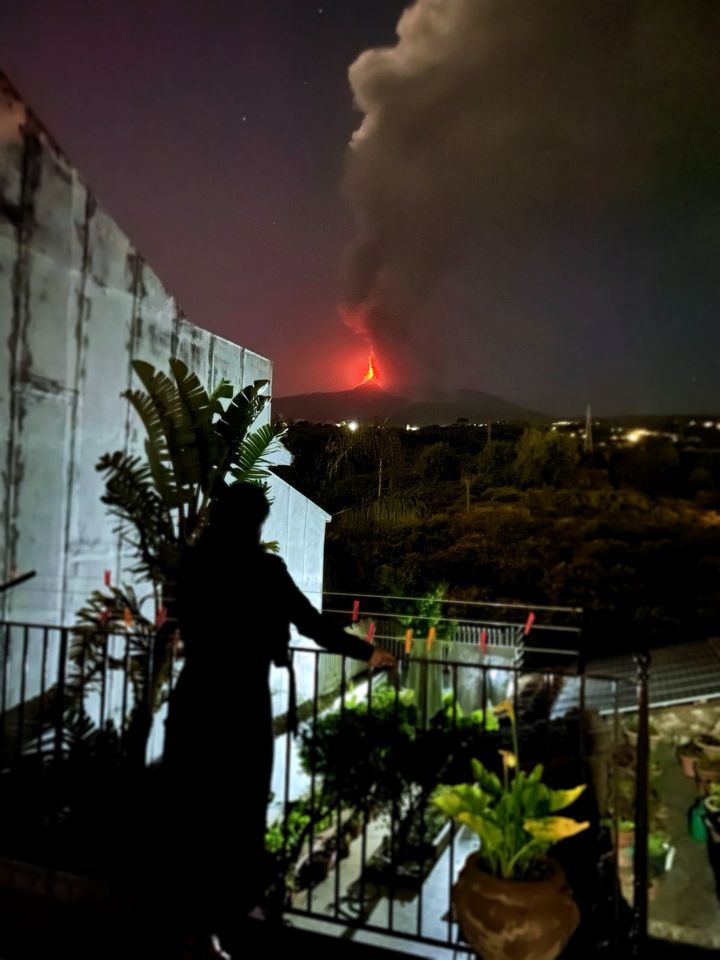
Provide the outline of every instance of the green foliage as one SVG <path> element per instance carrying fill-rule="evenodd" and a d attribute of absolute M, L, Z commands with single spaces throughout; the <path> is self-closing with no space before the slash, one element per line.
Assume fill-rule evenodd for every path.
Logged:
<path fill-rule="evenodd" d="M 192 544 L 207 522 L 209 505 L 231 478 L 235 481 L 261 482 L 267 475 L 267 456 L 284 431 L 279 427 L 266 424 L 253 433 L 247 433 L 269 398 L 262 393 L 268 381 L 262 379 L 236 392 L 231 383 L 223 378 L 210 393 L 180 359 L 170 358 L 172 378 L 142 360 L 133 361 L 133 367 L 145 390 L 128 390 L 122 395 L 133 405 L 145 428 L 146 464 L 119 451 L 102 457 L 96 466 L 105 476 L 106 489 L 103 500 L 120 522 L 118 530 L 133 549 L 137 559 L 132 571 L 159 583 L 174 582 L 183 546 Z"/>
<path fill-rule="evenodd" d="M 570 437 L 554 431 L 543 431 L 533 428 L 524 432 L 517 447 L 514 469 L 518 483 L 523 487 L 547 485 L 553 487 L 563 485 L 571 480 L 579 460 L 578 442 Z"/>
<path fill-rule="evenodd" d="M 288 862 L 292 862 L 297 858 L 303 842 L 308 835 L 311 827 L 315 833 L 325 829 L 332 824 L 333 810 L 323 810 L 317 806 L 313 809 L 308 799 L 300 799 L 291 805 L 286 818 L 281 818 L 274 821 L 268 826 L 265 836 L 265 847 L 268 852 L 279 859 L 280 855 L 284 853 Z"/>
<path fill-rule="evenodd" d="M 353 808 L 361 803 L 373 808 L 388 809 L 417 794 L 428 795 L 442 776 L 469 775 L 471 759 L 487 748 L 488 733 L 498 728 L 489 715 L 485 724 L 480 709 L 465 716 L 459 708 L 454 711 L 446 704 L 434 715 L 426 728 L 418 728 L 418 712 L 414 691 L 384 687 L 372 692 L 372 701 L 348 701 L 343 708 L 332 711 L 301 731 L 300 756 L 303 769 L 322 777 L 322 803 L 329 807 L 339 804 Z"/>
<path fill-rule="evenodd" d="M 720 457 L 714 428 L 703 447 L 655 439 L 635 445 L 617 442 L 609 423 L 596 431 L 596 453 L 579 455 L 579 440 L 567 431 L 526 430 L 522 425 L 492 423 L 492 440 L 483 426 L 428 427 L 416 432 L 395 431 L 402 450 L 392 492 L 377 500 L 377 460 L 347 457 L 341 470 L 331 475 L 328 450 L 341 429 L 329 426 L 294 425 L 289 432 L 295 465 L 283 469 L 284 476 L 335 515 L 327 533 L 325 582 L 329 589 L 424 596 L 440 582 L 448 582 L 448 596 L 471 600 L 503 600 L 584 607 L 583 639 L 589 653 L 633 649 L 715 634 L 720 628 Z M 423 475 L 423 452 L 440 444 L 449 447 L 462 464 L 462 479 L 450 480 Z M 678 431 L 677 425 L 659 422 L 656 429 Z"/>
<path fill-rule="evenodd" d="M 122 756 L 140 769 L 144 764 L 146 743 L 153 715 L 166 700 L 169 692 L 174 649 L 174 636 L 166 636 L 143 613 L 142 609 L 148 598 L 140 599 L 130 586 L 112 587 L 105 591 L 95 590 L 86 604 L 77 614 L 77 623 L 72 632 L 68 652 L 70 668 L 65 690 L 68 716 L 84 709 L 85 699 L 90 692 L 100 693 L 116 671 L 123 676 L 123 684 L 127 684 L 128 694 L 125 698 L 127 713 L 123 718 Z"/>
<path fill-rule="evenodd" d="M 538 764 L 529 775 L 519 770 L 508 781 L 508 763 L 505 755 L 504 760 L 504 783 L 478 760 L 473 761 L 474 782 L 439 786 L 433 795 L 432 802 L 448 816 L 477 834 L 481 843 L 478 859 L 484 869 L 496 876 L 508 879 L 529 879 L 535 877 L 543 859 L 552 845 L 563 838 L 574 835 L 590 825 L 586 822 L 580 823 L 570 818 L 553 816 L 556 812 L 570 806 L 584 789 L 584 785 L 568 790 L 552 790 L 542 782 L 543 766 Z"/>
<path fill-rule="evenodd" d="M 481 709 L 476 709 L 465 715 L 460 705 L 455 699 L 452 693 L 446 693 L 442 699 L 446 719 L 451 722 L 460 723 L 469 722 L 470 725 L 485 729 L 490 732 L 497 732 L 501 728 L 495 711 L 491 708 L 486 712 Z"/>

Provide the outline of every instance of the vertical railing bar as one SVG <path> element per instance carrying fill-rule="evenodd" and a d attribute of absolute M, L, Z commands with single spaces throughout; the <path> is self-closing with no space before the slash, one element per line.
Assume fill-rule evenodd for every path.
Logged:
<path fill-rule="evenodd" d="M 307 908 L 308 913 L 312 912 L 312 893 L 313 889 L 312 878 L 312 863 L 314 843 L 316 811 L 315 807 L 316 799 L 316 765 L 314 761 L 311 766 L 310 816 L 309 846 L 308 855 L 308 875 L 309 881 L 308 885 Z M 311 743 L 315 744 L 317 735 L 318 706 L 320 673 L 320 656 L 329 656 L 319 651 L 314 651 L 314 687 L 312 721 L 312 739 Z M 313 756 L 315 752 L 313 747 Z"/>
<path fill-rule="evenodd" d="M 454 876 L 453 876 L 455 857 L 455 840 L 456 828 L 455 821 L 450 819 L 450 835 L 448 869 L 448 882 L 447 939 L 448 943 L 452 943 L 453 939 L 453 912 L 452 895 Z M 454 735 L 457 728 L 458 672 L 457 665 L 453 663 L 452 670 L 453 701 L 452 722 L 452 731 Z"/>
<path fill-rule="evenodd" d="M 481 666 L 482 672 L 482 727 L 483 739 L 487 731 L 487 715 L 488 701 L 487 678 L 488 667 L 484 664 Z"/>
<path fill-rule="evenodd" d="M 367 857 L 367 842 L 369 811 L 367 793 L 363 799 L 363 826 L 361 844 L 361 862 L 360 885 L 360 901 L 363 921 L 365 918 L 365 904 L 366 882 L 365 878 Z M 368 731 L 370 732 L 372 728 L 372 697 L 373 685 L 371 672 L 368 684 L 367 711 L 367 719 Z"/>
<path fill-rule="evenodd" d="M 55 759 L 58 764 L 62 759 L 64 709 L 66 678 L 68 637 L 68 629 L 63 626 L 60 630 L 60 644 L 58 654 L 58 671 L 55 740 Z"/>
<path fill-rule="evenodd" d="M 584 771 L 586 752 L 585 724 L 586 712 L 586 675 L 584 661 L 581 661 L 580 665 L 579 708 L 578 745 L 581 767 Z"/>
<path fill-rule="evenodd" d="M 127 730 L 127 719 L 128 707 L 129 685 L 130 661 L 130 635 L 126 633 L 124 639 L 125 650 L 123 659 L 122 680 L 121 717 L 121 737 L 124 738 Z"/>
<path fill-rule="evenodd" d="M 289 821 L 289 806 L 291 753 L 293 733 L 289 724 L 286 724 L 285 764 L 283 790 L 283 863 L 287 862 Z M 291 717 L 296 708 L 293 695 L 293 681 L 291 676 L 288 688 L 287 718 Z M 294 651 L 288 647 L 290 676 L 294 668 Z"/>
<path fill-rule="evenodd" d="M 546 711 L 546 734 L 544 738 L 544 751 L 545 769 L 547 769 L 550 761 L 550 747 L 552 716 L 552 701 L 555 675 L 550 673 L 545 673 L 545 689 Z"/>
<path fill-rule="evenodd" d="M 176 660 L 177 656 L 177 645 L 178 631 L 177 627 L 173 632 L 168 634 L 169 638 L 168 642 L 169 646 L 168 675 L 168 687 L 167 691 L 168 715 L 172 705 L 171 695 L 174 689 Z M 167 721 L 163 738 L 163 747 L 162 754 L 164 757 L 166 748 L 167 736 Z"/>
<path fill-rule="evenodd" d="M 338 919 L 340 906 L 340 882 L 341 878 L 340 859 L 341 826 L 342 816 L 342 807 L 341 798 L 342 782 L 340 778 L 338 784 L 339 789 L 337 799 L 336 822 L 335 855 L 334 900 L 334 917 Z M 340 729 L 343 731 L 345 715 L 346 675 L 346 657 L 342 654 L 341 663 L 341 678 Z M 338 772 L 342 776 L 342 769 Z"/>
<path fill-rule="evenodd" d="M 38 757 L 42 757 L 43 749 L 43 735 L 45 720 L 46 685 L 47 675 L 48 632 L 48 627 L 44 625 L 43 632 L 41 662 L 40 687 L 38 717 L 38 742 L 37 753 Z"/>
<path fill-rule="evenodd" d="M 513 695 L 513 704 L 515 720 L 515 732 L 517 743 L 512 746 L 514 751 L 516 746 L 518 754 L 521 755 L 520 744 L 522 724 L 519 708 L 519 682 L 520 670 L 515 665 L 512 669 Z"/>
<path fill-rule="evenodd" d="M 7 686 L 8 664 L 11 642 L 11 625 L 6 623 L 4 633 L 3 661 L 2 674 L 2 688 L 0 692 L 0 764 L 4 764 L 5 749 L 6 743 L 6 721 L 7 699 Z"/>
<path fill-rule="evenodd" d="M 617 751 L 619 746 L 620 730 L 619 695 L 619 683 L 617 679 L 613 681 L 614 701 L 612 765 L 612 818 L 613 822 L 612 829 L 615 873 L 613 878 L 614 900 L 614 946 L 619 947 L 618 935 L 619 931 L 621 891 L 620 887 L 619 874 L 620 867 L 619 860 L 620 849 L 619 844 L 619 825 L 620 821 L 618 805 Z"/>
<path fill-rule="evenodd" d="M 85 703 L 85 671 L 87 648 L 87 644 L 84 639 L 84 634 L 83 639 L 80 649 L 79 668 L 80 672 L 79 681 L 79 697 L 80 715 L 84 715 Z"/>
<path fill-rule="evenodd" d="M 393 868 L 395 853 L 396 825 L 399 814 L 397 791 L 393 788 L 390 834 L 389 862 L 391 866 L 390 873 L 388 915 L 388 928 L 391 933 L 394 927 L 394 914 L 396 885 L 395 880 L 395 872 Z M 396 756 L 399 748 L 400 671 L 396 669 L 394 679 L 394 714 L 392 730 Z M 410 654 L 407 658 L 407 668 L 409 669 L 412 658 Z"/>
<path fill-rule="evenodd" d="M 148 648 L 146 672 L 143 709 L 144 717 L 144 730 L 146 734 L 145 748 L 146 752 L 143 758 L 143 767 L 147 759 L 147 747 L 152 726 L 153 707 L 152 690 L 156 676 L 156 647 L 157 637 L 153 632 L 148 638 Z M 133 630 L 134 626 L 129 628 L 129 632 Z"/>
<path fill-rule="evenodd" d="M 417 899 L 416 920 L 416 931 L 418 938 L 422 938 L 422 933 L 424 906 L 423 899 L 425 859 L 423 850 L 425 839 L 425 791 L 422 787 L 420 797 L 420 820 L 419 843 L 420 858 L 419 867 L 419 883 Z M 428 717 L 429 691 L 430 670 L 434 668 L 428 663 L 424 668 L 424 688 L 426 692 L 425 707 L 426 724 Z"/>
<path fill-rule="evenodd" d="M 649 717 L 648 684 L 649 654 L 638 654 L 636 658 L 636 698 L 638 710 L 638 725 L 636 769 L 635 824 L 635 841 L 633 863 L 634 874 L 633 905 L 635 920 L 635 933 L 634 952 L 636 956 L 644 956 L 648 916 L 648 799 L 649 777 Z"/>
<path fill-rule="evenodd" d="M 18 722 L 16 752 L 17 762 L 19 766 L 22 760 L 24 727 L 25 719 L 25 705 L 27 686 L 27 667 L 29 640 L 29 627 L 26 623 L 23 627 L 23 636 L 20 681 L 20 699 L 18 707 Z"/>
<path fill-rule="evenodd" d="M 102 657 L 102 668 L 99 713 L 99 728 L 102 732 L 104 728 L 106 705 L 106 693 L 107 673 L 108 659 L 109 633 L 105 630 L 103 636 L 104 637 Z"/>

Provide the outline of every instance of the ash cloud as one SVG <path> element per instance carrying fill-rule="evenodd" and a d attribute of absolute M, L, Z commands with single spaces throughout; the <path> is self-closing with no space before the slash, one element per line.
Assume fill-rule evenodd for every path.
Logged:
<path fill-rule="evenodd" d="M 452 339 L 448 302 L 453 275 L 473 275 L 476 324 L 501 322 L 483 292 L 502 278 L 507 288 L 522 288 L 533 252 L 560 237 L 601 235 L 597 249 L 611 249 L 618 233 L 627 247 L 661 224 L 671 229 L 690 221 L 702 205 L 720 201 L 719 63 L 720 5 L 713 0 L 419 0 L 400 17 L 396 47 L 365 51 L 349 69 L 350 85 L 363 118 L 348 151 L 343 193 L 356 222 L 356 235 L 345 256 L 343 318 L 394 363 L 397 379 L 417 384 L 435 377 L 441 341 Z"/>

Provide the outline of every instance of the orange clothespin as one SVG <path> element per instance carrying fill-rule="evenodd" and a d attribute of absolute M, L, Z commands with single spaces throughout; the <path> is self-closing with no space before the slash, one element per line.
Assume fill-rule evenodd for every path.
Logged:
<path fill-rule="evenodd" d="M 536 617 L 535 618 L 535 613 L 531 611 L 528 615 L 527 620 L 525 624 L 524 631 L 524 635 L 527 636 L 531 630 Z"/>
<path fill-rule="evenodd" d="M 431 648 L 436 636 L 436 629 L 433 625 L 429 629 L 428 634 L 426 640 L 426 649 L 429 651 Z"/>
<path fill-rule="evenodd" d="M 123 614 L 124 623 L 129 629 L 133 627 L 133 619 L 132 614 L 130 608 L 126 606 L 124 609 Z"/>
<path fill-rule="evenodd" d="M 405 645 L 404 647 L 406 656 L 410 654 L 412 648 L 413 634 L 413 629 L 406 629 L 405 638 Z"/>

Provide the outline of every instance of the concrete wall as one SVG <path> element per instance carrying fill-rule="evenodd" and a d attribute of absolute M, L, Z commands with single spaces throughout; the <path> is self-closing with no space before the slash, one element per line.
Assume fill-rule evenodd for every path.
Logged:
<path fill-rule="evenodd" d="M 36 579 L 0 597 L 0 618 L 67 625 L 93 589 L 100 587 L 105 568 L 119 581 L 127 559 L 100 498 L 103 482 L 94 467 L 100 455 L 117 449 L 142 453 L 144 432 L 134 412 L 119 394 L 134 382 L 130 362 L 139 357 L 166 369 L 170 355 L 180 355 L 206 384 L 225 376 L 238 385 L 273 376 L 270 361 L 193 325 L 33 115 L 0 74 L 0 381 L 0 581 L 15 571 L 38 570 Z M 265 536 L 278 541 L 291 573 L 317 604 L 321 601 L 324 530 L 327 515 L 277 478 L 272 489 L 275 499 Z"/>

